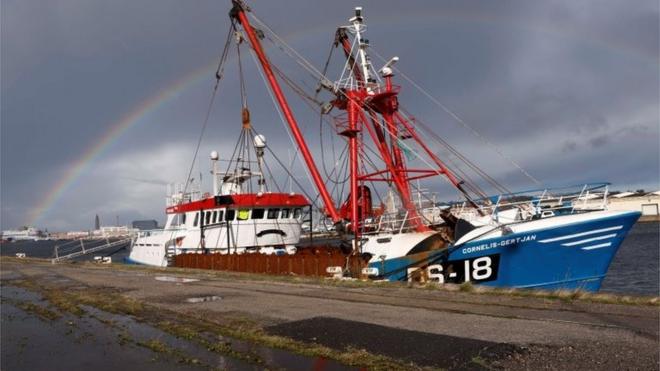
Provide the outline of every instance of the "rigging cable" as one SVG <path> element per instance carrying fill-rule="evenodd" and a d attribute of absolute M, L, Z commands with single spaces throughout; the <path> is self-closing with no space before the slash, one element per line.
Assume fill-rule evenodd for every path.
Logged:
<path fill-rule="evenodd" d="M 417 118 L 413 119 L 419 128 L 420 127 L 435 141 L 446 149 L 453 155 L 463 162 L 478 175 L 482 177 L 496 189 L 503 194 L 508 194 L 512 192 L 488 174 L 457 150 L 450 144 L 441 137 L 431 130 L 429 126 L 421 120 Z M 400 107 L 402 113 L 410 120 L 412 116 L 405 108 Z M 467 176 L 462 170 L 461 172 Z"/>
<path fill-rule="evenodd" d="M 412 80 L 405 74 L 395 67 L 392 67 L 417 89 L 421 91 L 424 95 L 450 115 L 458 122 L 491 147 L 503 158 L 507 160 L 522 173 L 536 184 L 541 185 L 543 184 L 530 174 L 515 161 L 504 153 L 495 145 L 470 126 L 456 114 L 445 106 Z M 279 43 L 278 48 L 294 59 L 294 61 L 309 72 L 317 75 L 322 79 L 328 80 L 324 74 L 319 71 L 309 62 L 290 46 L 252 12 L 250 14 L 253 19 L 272 34 Z M 374 49 L 370 48 L 379 58 L 385 62 L 385 59 Z M 275 44 L 274 40 L 268 37 L 269 40 Z M 282 46 L 286 47 L 289 51 L 284 50 Z M 345 95 L 340 90 L 339 93 Z"/>
<path fill-rule="evenodd" d="M 533 182 L 538 185 L 543 185 L 541 182 L 530 174 L 520 165 L 513 159 L 502 152 L 497 146 L 482 135 L 475 129 L 466 123 L 464 120 L 415 82 L 399 69 L 395 66 L 391 67 L 396 71 L 407 81 L 411 84 L 425 96 L 449 115 L 457 122 L 494 150 L 503 158 L 508 161 L 524 175 Z M 376 56 L 384 62 L 387 62 L 385 58 L 381 55 L 370 45 L 370 48 Z"/>
<path fill-rule="evenodd" d="M 194 167 L 204 135 L 205 130 L 207 126 L 213 106 L 218 90 L 219 85 L 224 73 L 224 65 L 227 59 L 232 32 L 236 28 L 232 21 L 227 37 L 215 76 L 216 80 L 211 96 L 206 112 L 199 137 L 197 141 L 196 147 L 194 154 L 186 180 L 183 193 L 185 194 L 189 184 Z"/>

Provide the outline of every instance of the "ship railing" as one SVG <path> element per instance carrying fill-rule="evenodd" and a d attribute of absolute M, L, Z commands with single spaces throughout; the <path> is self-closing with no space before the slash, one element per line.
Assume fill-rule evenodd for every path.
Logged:
<path fill-rule="evenodd" d="M 485 200 L 480 200 L 478 209 L 465 202 L 452 205 L 451 213 L 455 216 L 476 224 L 500 224 L 508 222 L 529 220 L 560 215 L 580 213 L 606 209 L 609 191 L 609 184 L 604 183 L 586 184 L 578 190 L 568 191 L 569 188 L 550 189 L 522 192 L 506 195 L 501 195 Z"/>
<path fill-rule="evenodd" d="M 389 233 L 396 234 L 406 232 L 412 229 L 421 222 L 423 224 L 428 225 L 432 223 L 426 218 L 420 215 L 411 218 L 409 211 L 402 213 L 395 212 L 381 215 L 375 218 L 371 218 L 367 219 L 361 224 L 362 234 L 367 235 L 382 233 Z"/>
<path fill-rule="evenodd" d="M 132 238 L 131 236 L 125 236 L 122 238 L 111 238 L 109 237 L 93 239 L 89 239 L 81 238 L 69 241 L 65 243 L 55 245 L 51 261 L 53 263 L 101 251 L 109 248 L 122 246 L 130 243 Z"/>
<path fill-rule="evenodd" d="M 169 228 L 167 229 L 162 229 L 142 230 L 138 231 L 136 235 L 137 238 L 141 238 L 160 235 L 168 233 L 175 233 L 179 231 L 183 230 L 183 228 Z"/>
<path fill-rule="evenodd" d="M 512 222 L 522 221 L 561 215 L 587 212 L 606 209 L 609 191 L 608 183 L 586 184 L 580 188 L 573 187 L 546 189 L 535 191 L 529 191 L 506 195 L 500 195 L 478 201 L 479 209 L 466 202 L 447 204 L 440 204 L 433 202 L 424 202 L 419 204 L 417 210 L 417 216 L 411 218 L 408 212 L 403 213 L 399 212 L 386 213 L 374 218 L 366 219 L 361 225 L 364 234 L 389 233 L 401 233 L 410 230 L 420 222 L 428 226 L 441 224 L 445 222 L 440 216 L 443 211 L 448 211 L 455 216 L 477 225 L 495 225 Z"/>
<path fill-rule="evenodd" d="M 199 200 L 202 199 L 202 191 L 192 191 L 181 194 L 171 194 L 166 197 L 166 206 L 168 207 Z"/>

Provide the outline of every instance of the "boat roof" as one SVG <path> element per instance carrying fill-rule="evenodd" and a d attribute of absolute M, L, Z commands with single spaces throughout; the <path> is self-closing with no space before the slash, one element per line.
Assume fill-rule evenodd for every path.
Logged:
<path fill-rule="evenodd" d="M 219 208 L 236 208 L 283 207 L 305 207 L 310 205 L 309 201 L 302 195 L 293 193 L 248 193 L 250 194 L 221 195 L 171 206 L 166 209 L 166 213 L 170 214 Z"/>

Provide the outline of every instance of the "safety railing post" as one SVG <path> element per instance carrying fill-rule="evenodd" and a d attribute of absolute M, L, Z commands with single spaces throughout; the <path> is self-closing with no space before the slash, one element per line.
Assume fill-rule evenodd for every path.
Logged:
<path fill-rule="evenodd" d="M 402 219 L 401 225 L 399 231 L 399 233 L 402 233 L 403 229 L 405 225 L 406 219 L 407 221 L 408 213 L 410 212 L 406 211 L 406 213 L 403 220 Z"/>

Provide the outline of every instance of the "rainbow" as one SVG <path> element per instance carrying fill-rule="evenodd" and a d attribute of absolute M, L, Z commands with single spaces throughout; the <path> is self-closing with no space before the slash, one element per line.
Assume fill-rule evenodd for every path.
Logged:
<path fill-rule="evenodd" d="M 91 144 L 67 170 L 51 190 L 30 212 L 28 216 L 28 222 L 24 225 L 38 225 L 62 196 L 75 182 L 101 155 L 105 150 L 129 129 L 145 121 L 146 117 L 160 108 L 165 103 L 175 98 L 187 89 L 209 75 L 217 66 L 217 62 L 211 62 L 179 78 L 142 102 L 131 111 L 126 114 L 118 121 L 112 124 L 108 130 L 97 140 Z"/>
<path fill-rule="evenodd" d="M 38 225 L 63 195 L 100 156 L 105 150 L 129 129 L 144 121 L 152 113 L 193 85 L 212 74 L 217 66 L 217 60 L 186 74 L 136 106 L 133 110 L 124 115 L 120 120 L 110 125 L 108 130 L 95 142 L 91 144 L 63 175 L 59 181 L 28 214 L 26 225 Z M 534 27 L 525 24 L 522 28 L 527 28 L 591 44 L 617 53 L 635 57 L 653 66 L 658 66 L 657 56 L 649 54 L 642 50 L 635 50 L 628 46 L 612 43 L 606 40 L 587 37 L 568 31 L 563 27 L 556 25 L 538 25 Z M 500 24 L 511 26 L 510 20 L 497 18 L 487 14 L 468 14 L 459 12 L 438 14 L 420 13 L 414 15 L 415 24 L 436 24 L 441 19 L 451 21 Z M 313 37 L 320 33 L 327 36 L 328 31 L 333 28 L 318 24 L 315 28 L 284 35 L 283 39 L 290 41 L 301 38 Z M 401 20 L 399 16 L 380 17 L 371 20 L 386 21 L 388 25 L 408 24 L 406 20 Z"/>

